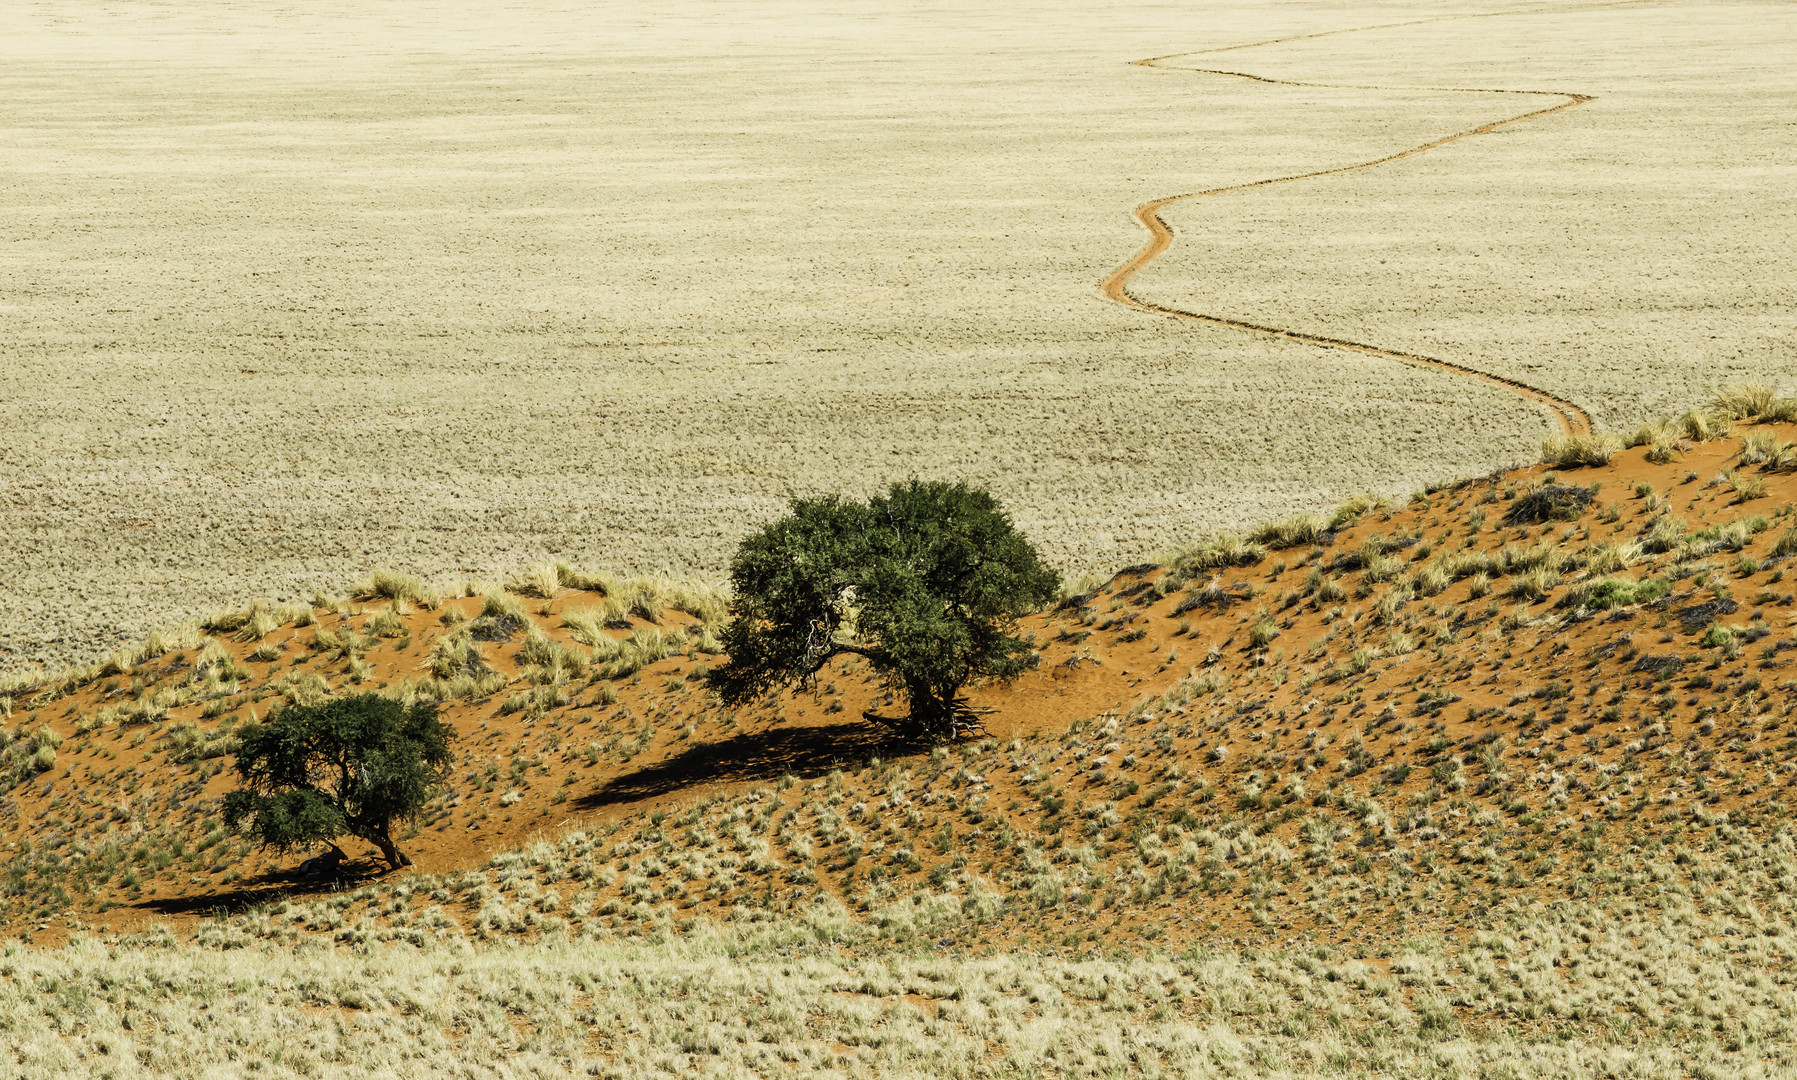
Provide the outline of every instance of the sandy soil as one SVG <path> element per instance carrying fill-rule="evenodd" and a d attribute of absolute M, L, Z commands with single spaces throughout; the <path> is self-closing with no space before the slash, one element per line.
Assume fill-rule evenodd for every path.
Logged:
<path fill-rule="evenodd" d="M 1401 89 L 1300 88 L 1129 66 L 1141 58 L 1439 14 L 1440 4 L 1062 8 L 1020 17 L 1012 7 L 919 7 L 876 17 L 809 4 L 540 7 L 232 3 L 170 9 L 25 7 L 0 44 L 0 327 L 0 671 L 87 656 L 212 605 L 311 593 L 379 563 L 430 576 L 501 571 L 548 553 L 586 564 L 716 575 L 739 535 L 797 492 L 868 489 L 907 475 L 960 475 L 990 485 L 1063 568 L 1112 568 L 1200 533 L 1369 487 L 1486 470 L 1529 454 L 1549 422 L 1499 388 L 1366 357 L 1151 316 L 1107 302 L 1097 286 L 1143 243 L 1132 208 L 1167 195 L 1376 157 L 1510 114 L 1512 103 L 1406 87 L 1443 84 L 1564 89 L 1598 98 L 1580 109 L 1322 185 L 1290 185 L 1167 212 L 1181 239 L 1133 285 L 1145 299 L 1451 359 L 1552 390 L 1610 423 L 1661 409 L 1741 370 L 1775 378 L 1790 366 L 1783 117 L 1788 12 L 1775 6 L 1650 5 L 1344 34 L 1224 54 L 1244 72 Z"/>
<path fill-rule="evenodd" d="M 1708 813 L 1784 813 L 1797 772 L 1788 653 L 1797 648 L 1789 568 L 1797 474 L 1740 463 L 1741 438 L 1685 445 L 1677 460 L 1654 465 L 1641 447 L 1619 452 L 1608 466 L 1557 473 L 1559 483 L 1597 486 L 1595 502 L 1575 519 L 1505 525 L 1505 517 L 1550 471 L 1539 465 L 1360 517 L 1320 546 L 1273 551 L 1253 565 L 1214 570 L 1225 604 L 1201 602 L 1208 570 L 1179 586 L 1158 567 L 1129 570 L 1080 604 L 1024 619 L 1043 660 L 1013 684 L 972 690 L 992 740 L 966 740 L 950 759 L 896 743 L 864 714 L 893 715 L 884 687 L 854 660 L 829 667 L 814 693 L 779 694 L 740 710 L 721 710 L 700 676 L 716 656 L 679 653 L 612 680 L 596 669 L 561 681 L 562 704 L 522 710 L 507 703 L 532 685 L 518 639 L 479 647 L 507 684 L 484 698 L 445 701 L 442 716 L 458 733 L 450 796 L 400 837 L 419 874 L 481 869 L 493 855 L 579 830 L 606 833 L 655 811 L 674 814 L 689 851 L 698 843 L 679 818 L 696 802 L 709 810 L 791 774 L 809 783 L 764 790 L 782 808 L 846 812 L 869 837 L 901 811 L 871 759 L 887 758 L 912 771 L 908 798 L 925 807 L 967 781 L 995 817 L 956 851 L 974 861 L 1010 857 L 1000 806 L 1021 831 L 1049 831 L 1044 782 L 1078 804 L 1173 816 L 1182 803 L 1209 828 L 1264 809 L 1264 834 L 1301 853 L 1309 819 L 1350 803 L 1320 796 L 1346 781 L 1408 820 L 1404 845 L 1460 861 L 1487 808 L 1540 810 L 1520 825 L 1568 846 L 1594 817 L 1624 830 L 1672 826 L 1701 801 Z M 165 920 L 185 933 L 210 914 L 317 888 L 294 873 L 301 854 L 275 855 L 215 832 L 219 798 L 238 784 L 227 752 L 194 753 L 197 732 L 223 739 L 237 723 L 265 716 L 295 680 L 320 680 L 335 693 L 418 691 L 450 608 L 477 617 L 482 601 L 464 598 L 410 613 L 403 636 L 368 640 L 353 661 L 317 644 L 320 633 L 372 635 L 383 603 L 370 599 L 268 632 L 276 659 L 256 659 L 255 642 L 214 636 L 246 669 L 232 688 L 205 693 L 200 647 L 149 658 L 130 671 L 20 699 L 12 706 L 21 739 L 43 723 L 61 737 L 51 769 L 1 777 L 0 850 L 13 854 L 0 932 L 32 927 L 35 943 L 58 943 L 74 918 L 126 930 Z M 1279 924 L 1253 921 L 1238 896 L 1182 899 L 1169 947 L 1225 932 L 1269 944 L 1349 940 L 1367 927 L 1335 910 L 1288 904 Z M 1590 611 L 1566 597 L 1602 574 L 1572 567 L 1676 521 L 1695 533 L 1758 519 L 1735 550 L 1634 552 L 1620 581 L 1665 583 L 1666 599 Z M 1419 596 L 1409 582 L 1470 553 L 1500 558 L 1546 547 L 1572 561 L 1530 602 L 1513 591 L 1523 572 L 1463 578 Z M 1450 928 L 1490 895 L 1441 889 L 1407 926 L 1377 925 L 1383 937 Z M 597 605 L 599 595 L 565 590 L 528 608 L 548 638 L 583 655 L 563 615 Z M 1403 537 L 1390 582 L 1345 567 L 1368 542 Z M 1582 858 L 1567 851 L 1529 888 L 1549 898 L 1570 883 Z M 819 848 L 817 886 L 852 901 L 854 876 Z M 185 686 L 203 690 L 145 722 L 119 710 Z M 1481 783 L 1480 751 L 1496 740 L 1516 784 Z M 684 907 L 721 916 L 743 894 L 694 888 Z M 1730 469 L 1765 486 L 1752 500 L 1701 479 Z M 913 820 L 914 882 L 950 852 L 928 852 Z M 1236 801 L 1248 789 L 1288 793 L 1286 811 Z M 382 872 L 363 842 L 344 840 L 358 874 Z M 1745 429 L 1789 446 L 1797 425 Z M 1456 783 L 1434 767 L 1454 754 L 1469 774 Z M 1111 923 L 1117 946 L 1140 928 L 1134 917 Z M 1255 647 L 1248 628 L 1262 618 L 1277 635 Z M 1096 912 L 1071 910 L 1060 930 L 1088 925 Z M 482 899 L 467 896 L 456 915 L 471 924 Z M 667 611 L 662 627 L 693 629 L 691 617 Z M 709 826 L 710 843 L 735 831 L 727 820 Z M 1342 873 L 1311 860 L 1312 879 Z M 1346 767 L 1364 738 L 1365 765 Z"/>

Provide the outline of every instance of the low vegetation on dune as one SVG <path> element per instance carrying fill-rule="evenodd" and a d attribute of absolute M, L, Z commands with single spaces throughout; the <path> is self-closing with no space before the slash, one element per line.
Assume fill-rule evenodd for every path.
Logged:
<path fill-rule="evenodd" d="M 904 687 L 856 653 L 826 657 L 808 681 L 724 706 L 711 688 L 733 630 L 726 598 L 699 588 L 541 566 L 510 582 L 439 590 L 386 573 L 305 607 L 251 605 L 56 680 L 6 686 L 1 914 L 17 939 L 0 962 L 0 1007 L 15 1060 L 46 1075 L 98 1061 L 124 1075 L 245 1067 L 281 1076 L 533 1068 L 544 1074 L 1317 1075 L 1344 1072 L 1556 1076 L 1786 1075 L 1797 1016 L 1797 844 L 1791 803 L 1796 779 L 1797 427 L 1772 394 L 1732 391 L 1702 412 L 1578 454 L 1551 443 L 1545 464 L 1422 489 L 1401 506 L 1370 498 L 1201 543 L 1064 593 L 1013 627 L 1040 659 L 1015 678 L 966 690 L 985 729 L 961 740 L 901 742 L 886 719 L 906 704 Z M 312 875 L 225 825 L 245 733 L 368 692 L 448 725 L 446 781 L 393 835 L 414 866 L 394 872 L 370 845 L 343 838 L 349 860 Z M 277 1040 L 267 1030 L 270 1002 L 292 1021 Z"/>

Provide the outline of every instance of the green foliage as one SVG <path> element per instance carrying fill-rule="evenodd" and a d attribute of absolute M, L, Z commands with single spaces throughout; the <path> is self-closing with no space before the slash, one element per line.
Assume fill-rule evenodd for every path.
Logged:
<path fill-rule="evenodd" d="M 238 732 L 237 769 L 242 786 L 226 796 L 223 809 L 227 825 L 249 833 L 265 846 L 281 852 L 350 834 L 376 845 L 393 868 L 410 863 L 391 840 L 392 822 L 414 818 L 442 785 L 453 759 L 447 744 L 454 734 L 428 703 L 407 706 L 372 693 L 283 709 L 264 724 L 247 726 Z"/>
<path fill-rule="evenodd" d="M 1662 577 L 1636 582 L 1610 577 L 1603 577 L 1575 585 L 1560 601 L 1560 607 L 1604 610 L 1658 600 L 1670 594 L 1671 583 Z"/>
<path fill-rule="evenodd" d="M 1739 632 L 1734 628 L 1712 623 L 1706 630 L 1699 640 L 1700 646 L 1706 648 L 1724 647 L 1733 643 Z"/>
<path fill-rule="evenodd" d="M 966 718 L 959 691 L 972 680 L 1012 678 L 1035 662 L 1034 649 L 1014 633 L 1016 618 L 1052 601 L 1060 582 L 989 494 L 961 483 L 911 481 L 863 503 L 833 495 L 792 501 L 791 514 L 743 540 L 732 563 L 733 617 L 723 636 L 729 661 L 713 669 L 707 681 L 730 706 L 750 702 L 778 686 L 809 685 L 820 668 L 844 652 L 865 657 L 875 670 L 908 695 L 910 710 L 901 727 L 910 737 L 953 738 Z"/>

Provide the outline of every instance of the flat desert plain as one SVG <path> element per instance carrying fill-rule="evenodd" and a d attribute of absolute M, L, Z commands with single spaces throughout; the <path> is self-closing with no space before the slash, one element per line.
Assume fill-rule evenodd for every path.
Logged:
<path fill-rule="evenodd" d="M 1771 3 L 1544 4 L 1514 10 L 1436 3 L 946 5 L 413 3 L 11 4 L 0 21 L 0 672 L 79 660 L 209 607 L 338 587 L 377 564 L 421 575 L 497 574 L 546 554 L 584 565 L 719 578 L 737 538 L 799 492 L 864 491 L 913 475 L 987 484 L 1066 571 L 1113 568 L 1211 531 L 1373 487 L 1481 472 L 1530 456 L 1553 417 L 1504 386 L 1371 353 L 1145 311 L 1108 299 L 1099 286 L 1148 242 L 1134 209 L 1163 198 L 1376 161 L 1465 130 L 1490 129 L 1384 164 L 1169 203 L 1170 247 L 1131 277 L 1128 295 L 1150 305 L 1439 359 L 1539 388 L 1611 428 L 1697 401 L 1713 386 L 1755 376 L 1793 388 L 1797 7 Z"/>

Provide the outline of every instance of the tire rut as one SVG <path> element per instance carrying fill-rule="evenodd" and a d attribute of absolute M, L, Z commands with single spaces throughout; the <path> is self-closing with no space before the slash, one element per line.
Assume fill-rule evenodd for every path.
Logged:
<path fill-rule="evenodd" d="M 1589 413 L 1576 403 L 1528 383 L 1439 358 L 1350 340 L 1183 309 L 1143 300 L 1129 292 L 1130 281 L 1169 247 L 1175 235 L 1160 213 L 1172 204 L 1240 191 L 1355 172 L 1407 159 L 1467 138 L 1568 110 L 1595 99 L 1590 95 L 1551 90 L 1425 86 L 1404 87 L 1304 82 L 1272 78 L 1241 71 L 1171 66 L 1165 62 L 1181 58 L 1248 49 L 1283 42 L 1458 19 L 1534 13 L 1550 8 L 1431 18 L 1334 30 L 1211 49 L 1171 54 L 1130 62 L 1135 66 L 1200 75 L 1236 78 L 1277 85 L 1312 88 L 1379 90 L 1408 90 L 1560 98 L 1565 100 L 1466 129 L 1374 159 L 1168 196 L 1137 206 L 1135 216 L 1151 235 L 1147 245 L 1110 275 L 1100 286 L 1105 298 L 1141 311 L 1325 347 L 1343 349 L 1445 372 L 1497 386 L 1541 408 L 1564 435 L 1589 434 L 1593 426 Z"/>

